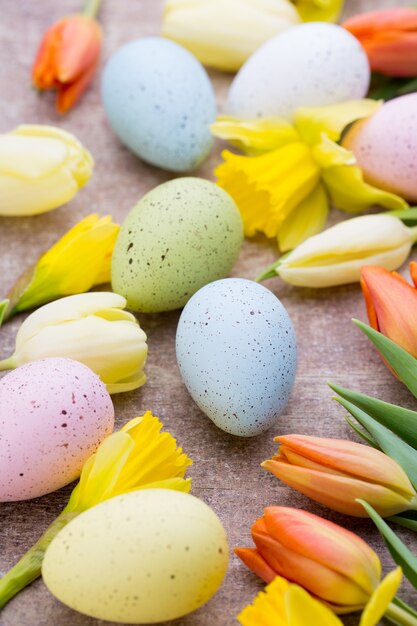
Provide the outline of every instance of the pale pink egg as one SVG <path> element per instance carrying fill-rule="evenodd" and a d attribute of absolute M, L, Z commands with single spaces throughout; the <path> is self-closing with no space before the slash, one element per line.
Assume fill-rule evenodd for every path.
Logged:
<path fill-rule="evenodd" d="M 393 192 L 401 196 L 410 202 L 417 202 L 417 92 L 391 100 L 386 103 L 368 120 L 354 124 L 345 137 L 343 145 L 354 152 L 358 162 L 364 173 L 366 181 L 385 190 Z"/>
<path fill-rule="evenodd" d="M 98 376 L 81 363 L 66 358 L 48 358 L 23 365 L 0 379 L 0 501 L 13 501 L 34 498 L 61 488 L 78 477 L 84 463 L 104 438 L 112 432 L 114 424 L 114 408 L 109 394 Z"/>

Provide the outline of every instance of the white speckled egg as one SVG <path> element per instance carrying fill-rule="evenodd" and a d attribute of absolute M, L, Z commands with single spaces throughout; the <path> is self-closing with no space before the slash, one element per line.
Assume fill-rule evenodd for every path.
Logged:
<path fill-rule="evenodd" d="M 54 539 L 46 552 L 42 568 L 43 579 L 48 588 L 61 602 L 82 613 L 99 619 L 132 624 L 150 624 L 175 619 L 193 611 L 210 599 L 218 589 L 226 572 L 228 560 L 228 548 L 226 534 L 218 517 L 207 505 L 193 496 L 177 491 L 161 489 L 143 490 L 112 498 L 83 513 L 68 524 Z"/>
<path fill-rule="evenodd" d="M 417 94 L 413 93 L 392 100 L 386 103 L 370 118 L 353 125 L 343 141 L 343 145 L 354 152 L 358 162 L 364 173 L 366 181 L 382 189 L 398 194 L 413 203 L 417 203 Z"/>
<path fill-rule="evenodd" d="M 255 282 L 243 279 L 234 278 L 214 282 L 199 290 L 190 300 L 183 310 L 177 329 L 176 342 L 177 360 L 182 377 L 189 392 L 202 411 L 221 429 L 232 434 L 242 436 L 254 436 L 270 428 L 275 422 L 287 403 L 293 386 L 296 369 L 296 340 L 291 321 L 285 308 L 272 292 Z"/>
<path fill-rule="evenodd" d="M 243 227 L 239 211 L 231 197 L 222 189 L 210 181 L 188 177 L 170 181 L 155 188 L 143 197 L 131 211 L 122 226 L 116 242 L 112 260 L 112 287 L 115 292 L 125 297 L 131 309 L 142 312 L 155 312 L 172 310 L 183 306 L 200 287 L 229 273 L 239 254 L 243 239 Z"/>
<path fill-rule="evenodd" d="M 103 104 L 111 126 L 122 142 L 145 161 L 171 171 L 185 172 L 197 168 L 208 154 L 213 143 L 209 127 L 216 117 L 215 97 L 208 75 L 197 59 L 180 45 L 161 37 L 148 37 L 130 42 L 121 47 L 110 59 L 103 72 L 102 91 Z"/>
<path fill-rule="evenodd" d="M 367 93 L 370 77 L 369 63 L 366 54 L 357 39 L 342 27 L 330 23 L 313 22 L 295 26 L 269 40 L 252 55 L 236 76 L 230 88 L 226 108 L 228 114 L 244 118 L 256 118 L 270 116 L 276 116 L 290 120 L 298 106 L 324 106 L 348 100 L 360 99 Z"/>
<path fill-rule="evenodd" d="M 83 364 L 69 359 L 59 358 L 48 358 L 23 365 L 0 379 L 0 501 L 13 501 L 34 498 L 61 488 L 78 477 L 84 463 L 104 438 L 112 432 L 114 421 L 114 411 L 111 399 L 99 377 Z"/>

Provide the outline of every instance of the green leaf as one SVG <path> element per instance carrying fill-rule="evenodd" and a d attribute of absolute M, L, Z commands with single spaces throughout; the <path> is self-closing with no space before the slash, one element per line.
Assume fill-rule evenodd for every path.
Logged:
<path fill-rule="evenodd" d="M 384 452 L 393 459 L 403 468 L 414 487 L 417 491 L 417 451 L 384 426 L 350 402 L 340 397 L 334 398 L 350 412 L 353 417 L 369 432 L 380 448 Z"/>
<path fill-rule="evenodd" d="M 412 208 L 391 211 L 385 212 L 386 215 L 390 215 L 396 217 L 405 223 L 405 225 L 410 226 L 417 224 L 417 207 L 410 207 Z"/>
<path fill-rule="evenodd" d="M 417 449 L 417 412 L 395 405 L 387 403 L 372 397 L 329 383 L 329 386 L 339 395 L 367 413 L 374 419 L 385 426 L 391 431 L 400 437 L 414 448 Z"/>
<path fill-rule="evenodd" d="M 369 516 L 376 525 L 384 540 L 395 562 L 402 567 L 404 574 L 413 586 L 417 589 L 417 558 L 395 534 L 378 513 L 366 502 L 360 499 L 355 500 L 364 507 Z"/>
<path fill-rule="evenodd" d="M 405 350 L 384 335 L 359 321 L 354 319 L 353 321 L 364 333 L 368 337 L 392 368 L 401 381 L 405 384 L 413 395 L 417 398 L 417 360 Z"/>
<path fill-rule="evenodd" d="M 10 303 L 8 299 L 4 299 L 6 300 L 0 301 L 0 327 L 1 327 L 8 308 Z"/>
<path fill-rule="evenodd" d="M 389 518 L 387 519 L 389 520 L 415 532 L 417 532 L 417 521 L 416 519 L 412 519 L 403 515 L 397 515 Z"/>
<path fill-rule="evenodd" d="M 380 449 L 379 447 L 369 434 L 365 432 L 361 429 L 346 415 L 344 417 L 345 420 L 348 424 L 366 443 L 367 444 L 375 448 Z M 337 400 L 336 396 L 333 399 Z"/>
<path fill-rule="evenodd" d="M 417 611 L 415 610 L 406 603 L 399 598 L 398 597 L 394 597 L 392 601 L 392 602 L 398 606 L 415 617 L 417 617 Z"/>

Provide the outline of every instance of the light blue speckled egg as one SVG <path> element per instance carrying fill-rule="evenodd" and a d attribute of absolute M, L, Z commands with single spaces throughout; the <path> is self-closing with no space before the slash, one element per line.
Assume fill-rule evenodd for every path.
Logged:
<path fill-rule="evenodd" d="M 252 281 L 238 278 L 229 278 L 210 283 L 194 294 L 185 307 L 179 321 L 176 338 L 176 349 L 178 365 L 185 384 L 193 399 L 204 413 L 221 429 L 231 434 L 248 437 L 256 435 L 268 429 L 275 423 L 288 401 L 295 378 L 297 354 L 295 333 L 287 311 L 275 295 L 264 287 Z"/>
<path fill-rule="evenodd" d="M 206 71 L 190 52 L 174 42 L 158 37 L 149 37 L 132 41 L 123 46 L 110 58 L 103 73 L 102 90 L 103 104 L 111 126 L 122 142 L 145 161 L 171 171 L 186 172 L 198 167 L 211 150 L 212 138 L 209 127 L 216 117 L 215 95 Z"/>

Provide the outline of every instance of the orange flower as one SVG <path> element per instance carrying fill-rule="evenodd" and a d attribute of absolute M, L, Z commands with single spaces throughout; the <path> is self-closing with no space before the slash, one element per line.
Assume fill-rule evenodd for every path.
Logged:
<path fill-rule="evenodd" d="M 269 584 L 278 574 L 303 587 L 318 599 L 324 602 L 339 614 L 353 612 L 364 607 L 379 584 L 381 576 L 381 566 L 378 556 L 365 542 L 353 533 L 335 524 L 310 513 L 296 509 L 274 506 L 265 509 L 264 516 L 256 521 L 251 530 L 256 549 L 248 548 L 238 548 L 234 550 L 245 564 Z"/>
<path fill-rule="evenodd" d="M 364 266 L 361 271 L 361 285 L 366 304 L 369 321 L 371 326 L 417 358 L 417 263 L 413 262 L 410 265 L 410 273 L 415 286 L 411 286 L 404 278 L 395 272 L 390 272 L 380 266 Z"/>
<path fill-rule="evenodd" d="M 41 90 L 54 89 L 58 91 L 56 106 L 58 113 L 65 113 L 76 103 L 91 82 L 97 66 L 101 47 L 101 29 L 97 21 L 92 16 L 81 14 L 77 14 L 61 19 L 48 29 L 41 43 L 33 68 L 32 76 L 35 87 Z"/>
<path fill-rule="evenodd" d="M 412 77 L 417 75 L 417 8 L 401 8 L 390 9 L 371 12 L 358 15 L 347 20 L 342 25 L 358 39 L 364 48 L 368 56 L 372 70 L 386 75 L 400 77 Z"/>
<path fill-rule="evenodd" d="M 277 456 L 262 463 L 262 466 L 288 485 L 314 500 L 339 512 L 360 517 L 367 517 L 366 510 L 355 500 L 359 498 L 364 499 L 375 508 L 380 515 L 386 517 L 408 510 L 417 509 L 417 495 L 406 474 L 399 464 L 381 451 L 359 443 L 337 439 L 323 438 L 301 435 L 288 435 L 275 438 L 281 445 Z"/>

